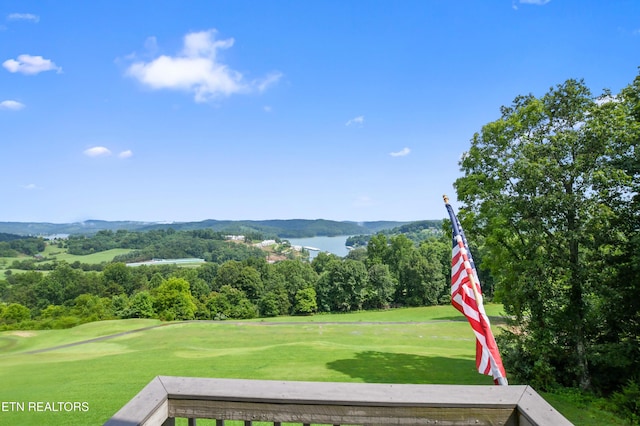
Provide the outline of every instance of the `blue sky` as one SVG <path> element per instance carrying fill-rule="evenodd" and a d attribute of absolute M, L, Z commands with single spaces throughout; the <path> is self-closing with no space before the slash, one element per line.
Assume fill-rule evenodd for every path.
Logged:
<path fill-rule="evenodd" d="M 453 183 L 460 175 L 458 160 L 482 125 L 499 118 L 499 109 L 521 94 L 540 95 L 569 78 L 584 79 L 595 95 L 607 87 L 615 93 L 633 81 L 640 64 L 640 2 L 636 0 L 593 0 L 249 1 L 57 1 L 3 0 L 0 9 L 0 221 L 72 222 L 85 220 L 194 221 L 209 219 L 322 219 L 364 221 L 441 219 L 447 215 L 441 197 L 446 192 L 456 207 Z"/>

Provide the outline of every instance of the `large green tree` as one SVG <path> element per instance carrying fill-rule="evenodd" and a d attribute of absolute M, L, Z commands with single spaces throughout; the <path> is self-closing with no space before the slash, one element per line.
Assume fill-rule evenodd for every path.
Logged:
<path fill-rule="evenodd" d="M 155 295 L 154 308 L 159 315 L 161 319 L 172 320 L 190 320 L 195 318 L 196 306 L 190 291 L 190 285 L 184 278 L 172 278 L 163 281 L 158 288 L 154 290 Z"/>
<path fill-rule="evenodd" d="M 363 305 L 363 309 L 377 309 L 388 308 L 393 300 L 396 287 L 396 283 L 391 274 L 388 265 L 380 263 L 374 263 L 368 270 L 368 277 L 365 297 Z"/>
<path fill-rule="evenodd" d="M 568 80 L 539 98 L 530 95 L 517 97 L 511 106 L 501 108 L 502 117 L 486 125 L 473 138 L 471 146 L 460 162 L 464 175 L 455 182 L 458 198 L 462 202 L 461 217 L 471 240 L 475 234 L 484 242 L 483 266 L 489 268 L 513 326 L 499 341 L 507 369 L 516 379 L 544 388 L 558 384 L 588 388 L 592 386 L 594 344 L 601 320 L 604 297 L 602 268 L 611 264 L 603 250 L 607 233 L 625 233 L 619 215 L 628 208 L 636 193 L 624 165 L 637 160 L 629 157 L 638 154 L 629 146 L 633 138 L 615 126 L 628 119 L 615 98 L 606 95 L 595 99 L 583 81 Z"/>
<path fill-rule="evenodd" d="M 593 259 L 595 264 L 590 273 L 596 273 L 601 284 L 598 288 L 599 313 L 590 364 L 594 374 L 594 385 L 605 392 L 614 391 L 630 379 L 640 383 L 640 199 L 640 151 L 636 148 L 640 137 L 640 74 L 634 81 L 615 96 L 606 93 L 599 106 L 593 113 L 587 130 L 595 138 L 609 141 L 607 154 L 602 162 L 603 169 L 599 174 L 596 189 L 606 201 L 607 221 L 601 224 L 600 231 L 593 236 L 598 249 Z"/>
<path fill-rule="evenodd" d="M 368 274 L 365 266 L 363 262 L 350 259 L 331 261 L 326 269 L 320 276 L 315 287 L 319 309 L 326 311 L 337 312 L 335 311 L 343 312 L 354 311 L 362 309 L 366 294 L 366 290 L 368 286 Z"/>
<path fill-rule="evenodd" d="M 308 288 L 313 288 L 316 284 L 318 277 L 317 273 L 309 263 L 298 260 L 285 260 L 272 265 L 272 271 L 282 276 L 284 286 L 288 298 L 289 306 L 293 309 L 297 302 L 297 295 L 299 291 Z M 289 313 L 295 313 L 295 308 L 294 310 Z"/>

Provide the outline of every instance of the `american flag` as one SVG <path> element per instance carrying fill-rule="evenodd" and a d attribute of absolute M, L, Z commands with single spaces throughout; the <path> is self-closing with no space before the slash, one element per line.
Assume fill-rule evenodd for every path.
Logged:
<path fill-rule="evenodd" d="M 495 384 L 504 385 L 508 384 L 499 351 L 492 332 L 489 320 L 484 309 L 480 283 L 470 251 L 461 225 L 448 201 L 445 195 L 445 204 L 451 220 L 453 235 L 452 260 L 452 284 L 451 289 L 452 305 L 466 317 L 473 330 L 476 337 L 476 366 L 479 373 L 492 376 Z"/>

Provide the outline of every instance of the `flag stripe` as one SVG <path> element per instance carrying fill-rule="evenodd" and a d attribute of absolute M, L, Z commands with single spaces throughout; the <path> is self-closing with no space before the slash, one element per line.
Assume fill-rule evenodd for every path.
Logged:
<path fill-rule="evenodd" d="M 484 309 L 480 284 L 474 262 L 461 226 L 451 206 L 447 202 L 446 206 L 452 223 L 453 238 L 452 253 L 451 301 L 453 306 L 465 316 L 471 326 L 476 337 L 476 366 L 479 373 L 492 376 L 496 383 L 506 384 L 506 375 L 498 349 L 491 329 L 490 322 Z"/>

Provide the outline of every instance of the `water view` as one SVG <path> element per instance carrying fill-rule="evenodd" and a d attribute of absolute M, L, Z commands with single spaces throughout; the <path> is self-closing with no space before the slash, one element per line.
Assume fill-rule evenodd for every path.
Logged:
<path fill-rule="evenodd" d="M 290 243 L 295 246 L 311 247 L 319 249 L 321 251 L 325 251 L 343 257 L 347 255 L 349 251 L 345 245 L 346 240 L 350 236 L 335 236 L 333 237 L 321 236 L 306 238 L 287 238 Z M 312 259 L 320 252 L 310 250 L 310 259 Z"/>

